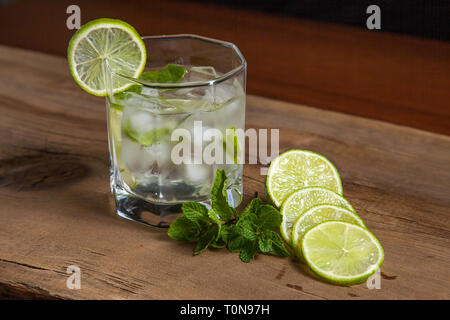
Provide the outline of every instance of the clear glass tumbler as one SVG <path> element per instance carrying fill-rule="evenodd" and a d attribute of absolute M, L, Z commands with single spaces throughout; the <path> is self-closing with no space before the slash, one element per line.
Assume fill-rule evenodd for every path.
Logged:
<path fill-rule="evenodd" d="M 183 201 L 196 201 L 209 205 L 210 193 L 216 170 L 223 169 L 227 175 L 227 193 L 229 202 L 235 207 L 241 202 L 244 139 L 236 132 L 245 128 L 245 104 L 246 62 L 238 48 L 231 43 L 188 34 L 143 37 L 148 55 L 145 72 L 166 69 L 172 65 L 181 66 L 187 69 L 182 79 L 174 83 L 157 83 L 129 77 L 115 73 L 108 67 L 107 85 L 109 93 L 106 100 L 108 119 L 108 130 L 111 190 L 115 198 L 117 215 L 155 227 L 167 227 L 178 215 Z M 112 94 L 111 83 L 121 85 L 125 83 L 131 85 L 126 91 L 118 94 Z"/>

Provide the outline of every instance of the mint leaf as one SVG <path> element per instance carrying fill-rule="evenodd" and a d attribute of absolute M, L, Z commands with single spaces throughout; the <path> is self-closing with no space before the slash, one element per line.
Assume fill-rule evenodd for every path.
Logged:
<path fill-rule="evenodd" d="M 141 131 L 133 126 L 133 125 L 129 119 L 123 126 L 123 131 L 125 135 L 133 141 L 138 143 L 146 147 L 150 146 L 154 143 L 159 141 L 166 137 L 169 137 L 171 132 L 169 128 L 165 127 L 158 129 L 154 129 L 147 131 Z"/>
<path fill-rule="evenodd" d="M 216 170 L 216 177 L 211 192 L 211 196 L 212 208 L 219 216 L 221 220 L 226 221 L 230 220 L 234 216 L 236 216 L 236 210 L 229 205 L 226 195 L 227 179 L 224 170 Z"/>
<path fill-rule="evenodd" d="M 194 249 L 194 255 L 197 255 L 204 251 L 213 241 L 215 241 L 218 235 L 219 229 L 218 225 L 211 225 L 205 232 L 201 234 L 198 242 L 195 248 Z"/>
<path fill-rule="evenodd" d="M 218 235 L 216 239 L 210 244 L 211 247 L 218 248 L 223 248 L 227 245 L 228 239 L 233 229 L 229 227 L 234 227 L 234 225 L 227 225 L 219 224 L 218 226 L 219 228 Z"/>
<path fill-rule="evenodd" d="M 240 250 L 240 258 L 243 262 L 247 263 L 255 258 L 256 255 L 258 251 L 257 241 L 253 242 L 247 242 L 245 246 Z"/>
<path fill-rule="evenodd" d="M 129 88 L 122 92 L 114 94 L 114 98 L 120 100 L 127 98 L 128 94 L 131 92 L 139 94 L 142 92 L 142 86 L 140 85 L 131 85 Z"/>
<path fill-rule="evenodd" d="M 247 217 L 251 214 L 256 214 L 256 213 L 261 206 L 262 204 L 262 200 L 259 198 L 254 198 L 247 206 L 243 211 L 239 217 L 240 219 L 243 218 Z"/>
<path fill-rule="evenodd" d="M 184 76 L 186 72 L 186 68 L 177 65 L 169 64 L 165 68 L 155 71 L 151 71 L 143 72 L 139 78 L 139 79 L 155 83 L 175 83 L 181 80 Z"/>
<path fill-rule="evenodd" d="M 249 219 L 246 219 L 242 220 L 242 219 L 236 224 L 235 231 L 236 233 L 249 240 L 258 240 L 257 227 L 254 222 Z"/>
<path fill-rule="evenodd" d="M 226 246 L 234 229 L 235 224 L 230 224 L 228 225 L 219 225 L 219 234 L 217 238 L 211 245 L 212 246 L 216 248 L 222 248 Z"/>
<path fill-rule="evenodd" d="M 142 86 L 138 85 L 131 85 L 129 88 L 122 92 L 114 94 L 114 99 L 108 99 L 110 107 L 111 107 L 117 110 L 122 111 L 123 109 L 123 102 L 120 100 L 124 100 L 127 99 L 130 95 L 130 93 L 135 93 L 140 94 L 142 90 Z"/>
<path fill-rule="evenodd" d="M 221 234 L 220 236 L 225 240 L 223 241 L 228 242 L 230 238 L 232 233 L 233 233 L 235 226 L 235 224 L 230 224 L 222 226 L 221 230 Z"/>
<path fill-rule="evenodd" d="M 260 229 L 265 229 L 272 230 L 277 229 L 279 228 L 282 221 L 282 217 L 278 210 L 273 207 L 274 206 L 268 205 L 263 205 L 259 207 L 258 213 L 257 224 Z"/>
<path fill-rule="evenodd" d="M 289 251 L 285 248 L 284 243 L 279 234 L 273 231 L 267 231 L 267 237 L 271 239 L 272 243 L 272 249 L 271 253 L 275 255 L 276 256 L 282 257 L 286 257 L 290 256 L 290 255 Z"/>
<path fill-rule="evenodd" d="M 272 245 L 272 249 L 271 253 L 276 256 L 281 257 L 289 257 L 290 255 L 289 251 L 287 251 L 287 250 L 283 245 L 277 246 L 273 244 Z"/>
<path fill-rule="evenodd" d="M 218 233 L 217 237 L 210 245 L 215 248 L 222 248 L 226 246 L 228 240 L 229 234 L 231 231 L 230 227 L 234 227 L 234 225 L 224 225 L 224 222 L 221 221 L 218 216 L 213 209 L 212 209 L 208 211 L 208 215 L 211 221 L 215 222 L 218 227 Z"/>
<path fill-rule="evenodd" d="M 179 216 L 177 220 L 170 225 L 168 232 L 169 237 L 175 240 L 180 241 L 190 241 L 195 239 L 198 237 L 200 230 L 198 225 L 188 219 L 184 216 Z"/>
<path fill-rule="evenodd" d="M 263 234 L 263 236 L 262 234 L 258 240 L 259 248 L 259 250 L 263 253 L 268 253 L 272 251 L 272 240 Z"/>
<path fill-rule="evenodd" d="M 226 243 L 220 236 L 210 244 L 211 247 L 216 248 L 224 248 L 226 245 Z"/>
<path fill-rule="evenodd" d="M 239 252 L 239 250 L 243 247 L 244 247 L 248 240 L 244 237 L 238 233 L 234 230 L 231 234 L 228 241 L 228 249 L 232 252 Z"/>
<path fill-rule="evenodd" d="M 220 220 L 220 216 L 218 215 L 214 209 L 210 209 L 207 213 L 208 216 L 210 220 L 211 220 L 218 224 L 222 224 L 224 223 Z"/>
<path fill-rule="evenodd" d="M 226 247 L 232 252 L 239 252 L 240 259 L 244 262 L 248 262 L 254 259 L 258 253 L 271 254 L 276 256 L 285 257 L 290 255 L 279 234 L 272 230 L 278 230 L 281 223 L 282 217 L 277 209 L 270 205 L 264 205 L 259 198 L 253 199 L 243 211 L 241 215 L 237 215 L 236 210 L 228 204 L 226 191 L 227 183 L 225 172 L 217 169 L 216 176 L 211 193 L 211 210 L 199 203 L 193 202 L 184 202 L 182 208 L 184 215 L 176 220 L 169 228 L 169 236 L 176 240 L 183 241 L 198 240 L 194 250 L 194 255 L 199 254 L 209 247 L 220 248 Z"/>
<path fill-rule="evenodd" d="M 205 225 L 206 224 L 210 223 L 210 220 L 208 216 L 208 212 L 207 208 L 203 205 L 199 203 L 195 202 L 192 202 L 188 201 L 190 202 L 185 202 L 182 204 L 182 208 L 183 214 L 186 218 L 195 223 L 201 227 Z"/>

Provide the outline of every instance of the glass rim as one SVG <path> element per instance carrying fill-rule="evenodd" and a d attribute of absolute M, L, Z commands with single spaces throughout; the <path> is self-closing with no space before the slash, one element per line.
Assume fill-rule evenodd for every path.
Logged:
<path fill-rule="evenodd" d="M 216 45 L 227 47 L 235 51 L 241 63 L 239 65 L 228 72 L 211 80 L 174 83 L 156 83 L 150 82 L 125 75 L 112 71 L 109 65 L 108 61 L 106 61 L 107 68 L 111 74 L 127 79 L 127 80 L 150 88 L 157 89 L 195 88 L 198 87 L 213 86 L 221 83 L 239 74 L 246 69 L 246 61 L 238 47 L 233 43 L 225 41 L 192 34 L 176 34 L 172 35 L 166 35 L 144 36 L 140 38 L 144 41 L 147 40 L 159 40 L 182 39 L 193 39 L 202 41 Z"/>

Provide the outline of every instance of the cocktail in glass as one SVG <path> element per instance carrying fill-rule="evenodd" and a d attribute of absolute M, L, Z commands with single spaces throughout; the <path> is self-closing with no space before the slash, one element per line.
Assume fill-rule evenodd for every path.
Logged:
<path fill-rule="evenodd" d="M 193 35 L 143 37 L 148 53 L 146 71 L 184 67 L 186 71 L 179 81 L 162 83 L 131 78 L 114 72 L 108 66 L 107 89 L 108 135 L 109 141 L 111 190 L 115 198 L 117 213 L 123 217 L 156 227 L 166 227 L 178 216 L 183 201 L 196 201 L 208 205 L 216 170 L 223 169 L 227 176 L 227 196 L 230 204 L 236 207 L 241 202 L 244 143 L 242 135 L 237 134 L 245 128 L 245 97 L 246 63 L 238 48 L 231 43 Z M 126 91 L 118 94 L 112 94 L 112 84 L 116 85 L 130 84 Z"/>

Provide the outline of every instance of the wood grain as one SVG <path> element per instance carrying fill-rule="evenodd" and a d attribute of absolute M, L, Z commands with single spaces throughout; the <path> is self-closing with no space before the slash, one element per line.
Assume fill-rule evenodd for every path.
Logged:
<path fill-rule="evenodd" d="M 254 96 L 248 95 L 247 126 L 255 128 L 280 128 L 280 144 L 282 151 L 291 148 L 303 148 L 322 153 L 334 162 L 342 175 L 345 195 L 383 245 L 386 253 L 380 290 L 369 290 L 364 284 L 350 287 L 334 286 L 315 279 L 304 265 L 292 259 L 261 256 L 249 264 L 241 263 L 237 255 L 223 250 L 210 250 L 196 257 L 191 255 L 193 245 L 171 241 L 166 234 L 116 217 L 109 191 L 105 109 L 103 100 L 86 94 L 76 86 L 69 74 L 65 60 L 54 56 L 0 46 L 0 111 L 3 116 L 0 126 L 0 294 L 5 297 L 73 299 L 373 299 L 450 299 L 450 293 L 450 165 L 450 137 L 418 130 Z M 244 182 L 245 202 L 256 193 L 264 195 L 263 180 L 258 165 L 246 165 Z M 69 290 L 66 286 L 66 267 L 77 264 L 82 269 L 81 290 Z"/>
<path fill-rule="evenodd" d="M 119 1 L 115 0 L 77 0 L 82 16 L 82 23 L 101 17 L 114 17 L 130 22 L 143 35 L 193 33 L 234 42 L 238 45 L 248 62 L 248 93 L 268 97 L 415 127 L 450 135 L 450 43 L 422 39 L 411 37 L 365 30 L 365 13 L 361 11 L 361 28 L 355 28 L 315 22 L 230 7 L 192 1 L 158 0 Z M 67 44 L 74 31 L 66 29 L 66 8 L 73 3 L 68 0 L 22 0 L 0 7 L 0 43 L 66 56 Z"/>

